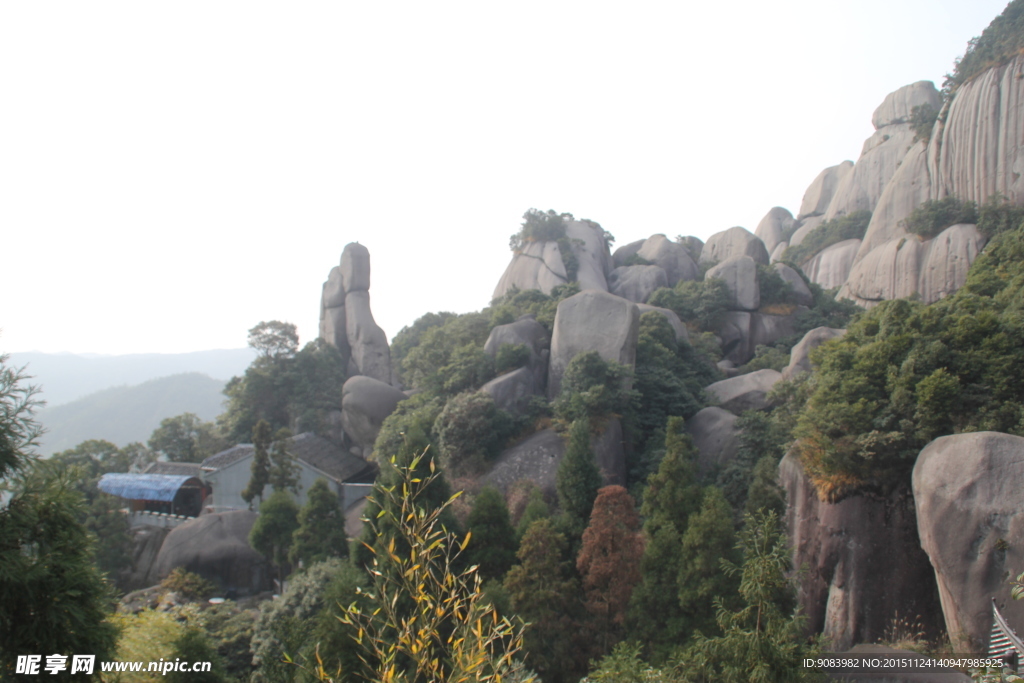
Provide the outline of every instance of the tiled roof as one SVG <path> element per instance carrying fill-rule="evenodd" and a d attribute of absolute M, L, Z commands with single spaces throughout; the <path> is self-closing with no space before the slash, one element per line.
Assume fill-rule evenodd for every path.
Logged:
<path fill-rule="evenodd" d="M 307 432 L 291 437 L 288 441 L 287 451 L 296 458 L 318 469 L 338 481 L 350 481 L 354 479 L 367 479 L 372 482 L 374 466 L 370 463 L 349 453 L 334 443 L 311 432 Z M 208 458 L 202 464 L 203 468 L 221 469 L 254 453 L 254 446 L 250 444 L 240 444 Z"/>
<path fill-rule="evenodd" d="M 157 461 L 150 464 L 143 472 L 149 474 L 178 475 L 183 475 L 199 477 L 202 472 L 202 465 L 198 463 L 188 463 Z"/>

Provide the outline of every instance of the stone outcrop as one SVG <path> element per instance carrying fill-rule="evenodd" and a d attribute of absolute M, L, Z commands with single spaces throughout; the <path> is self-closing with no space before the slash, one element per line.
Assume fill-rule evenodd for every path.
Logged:
<path fill-rule="evenodd" d="M 665 317 L 675 332 L 677 341 L 684 341 L 689 342 L 689 337 L 687 328 L 675 312 L 669 309 L 653 306 L 646 304 L 638 304 L 638 308 L 641 316 L 645 313 L 651 311 L 656 312 Z"/>
<path fill-rule="evenodd" d="M 762 219 L 756 229 L 754 234 L 764 242 L 767 252 L 771 255 L 778 245 L 786 239 L 795 230 L 796 222 L 789 210 L 781 207 L 773 207 Z"/>
<path fill-rule="evenodd" d="M 824 220 L 823 216 L 818 215 L 805 218 L 800 225 L 790 238 L 789 243 L 792 246 L 798 246 L 806 237 L 809 234 L 821 224 Z"/>
<path fill-rule="evenodd" d="M 608 277 L 609 292 L 613 294 L 636 303 L 644 303 L 656 289 L 668 286 L 668 279 L 664 269 L 656 265 L 633 265 L 616 267 Z"/>
<path fill-rule="evenodd" d="M 610 418 L 598 434 L 591 437 L 591 446 L 597 466 L 602 475 L 604 485 L 626 485 L 626 464 L 625 445 L 622 425 L 620 418 Z"/>
<path fill-rule="evenodd" d="M 840 183 L 855 165 L 850 161 L 845 161 L 840 164 L 824 169 L 812 182 L 803 195 L 798 218 L 802 220 L 809 217 L 823 215 L 827 210 Z"/>
<path fill-rule="evenodd" d="M 154 571 L 156 580 L 163 580 L 175 567 L 182 567 L 218 585 L 222 590 L 250 594 L 270 588 L 271 574 L 263 556 L 248 544 L 249 534 L 258 514 L 247 509 L 226 512 L 207 514 L 188 521 L 173 529 L 167 536 L 156 559 Z"/>
<path fill-rule="evenodd" d="M 705 276 L 706 280 L 717 278 L 725 282 L 730 294 L 730 306 L 735 309 L 751 311 L 758 309 L 760 305 L 760 293 L 757 277 L 757 264 L 751 256 L 741 255 L 727 258 L 708 270 Z"/>
<path fill-rule="evenodd" d="M 811 351 L 827 341 L 841 337 L 846 333 L 845 329 L 828 328 L 823 326 L 811 330 L 791 349 L 789 365 L 782 371 L 783 379 L 791 379 L 801 374 L 812 372 L 813 368 L 809 357 Z"/>
<path fill-rule="evenodd" d="M 763 369 L 713 383 L 705 388 L 710 399 L 715 402 L 722 408 L 738 415 L 747 410 L 764 410 L 771 407 L 767 397 L 772 388 L 783 377 L 780 372 L 770 369 Z"/>
<path fill-rule="evenodd" d="M 873 211 L 886 186 L 892 178 L 914 140 L 915 133 L 910 124 L 901 123 L 886 126 L 877 131 L 865 141 L 861 154 L 851 172 L 845 176 L 840 183 L 825 215 L 826 220 L 863 210 Z"/>
<path fill-rule="evenodd" d="M 769 255 L 764 243 L 757 237 L 742 227 L 734 227 L 712 235 L 705 244 L 701 252 L 699 263 L 720 263 L 732 257 L 749 256 L 758 264 L 769 265 Z"/>
<path fill-rule="evenodd" d="M 879 641 L 896 617 L 924 624 L 927 638 L 939 635 L 934 627 L 940 618 L 940 607 L 934 576 L 927 557 L 920 547 L 913 498 L 905 487 L 889 496 L 857 495 L 833 504 L 822 501 L 793 454 L 789 452 L 779 465 L 779 480 L 787 495 L 786 528 L 791 547 L 793 566 L 808 568 L 798 586 L 798 603 L 808 619 L 808 633 L 823 633 L 835 650 L 845 650 L 855 643 Z"/>
<path fill-rule="evenodd" d="M 388 384 L 367 376 L 353 376 L 346 381 L 342 388 L 342 424 L 345 432 L 362 452 L 363 457 L 368 457 L 384 420 L 394 411 L 398 403 L 406 398 L 405 394 Z"/>
<path fill-rule="evenodd" d="M 704 243 L 698 238 L 694 236 L 682 236 L 679 242 L 687 251 L 691 258 L 695 263 L 699 263 L 700 256 L 704 247 Z"/>
<path fill-rule="evenodd" d="M 504 410 L 514 415 L 520 415 L 525 413 L 533 396 L 543 394 L 543 385 L 538 386 L 534 373 L 527 367 L 521 367 L 513 371 L 499 376 L 489 381 L 479 389 L 489 395 L 497 408 Z"/>
<path fill-rule="evenodd" d="M 930 106 L 936 113 L 941 109 L 943 99 L 931 81 L 918 81 L 888 94 L 872 115 L 872 124 L 876 130 L 890 125 L 910 122 L 915 107 L 922 106 Z"/>
<path fill-rule="evenodd" d="M 797 307 L 790 315 L 774 315 L 736 311 L 723 314 L 715 331 L 722 342 L 721 346 L 724 357 L 738 366 L 745 364 L 754 357 L 757 345 L 772 345 L 775 341 L 794 334 L 796 330 L 796 316 L 803 307 Z"/>
<path fill-rule="evenodd" d="M 554 287 L 569 281 L 558 242 L 554 241 L 528 242 L 519 253 L 515 254 L 502 276 L 492 295 L 492 299 L 500 298 L 514 288 L 521 290 L 537 289 L 549 295 Z M 576 280 L 582 289 L 595 289 L 607 291 L 608 287 L 606 277 L 612 268 L 612 258 L 603 234 L 591 222 L 571 220 L 565 222 L 566 236 L 578 263 Z"/>
<path fill-rule="evenodd" d="M 632 367 L 635 362 L 635 358 L 639 321 L 639 310 L 636 304 L 606 292 L 595 290 L 585 290 L 558 303 L 552 334 L 548 378 L 548 398 L 556 398 L 561 388 L 561 379 L 570 361 L 579 353 L 595 351 L 605 360 Z"/>
<path fill-rule="evenodd" d="M 802 269 L 811 281 L 825 289 L 831 289 L 841 286 L 847 282 L 862 240 L 854 239 L 841 241 L 826 248 L 819 252 L 803 265 Z"/>
<path fill-rule="evenodd" d="M 612 255 L 612 263 L 613 269 L 627 265 L 627 261 L 639 251 L 644 244 L 646 240 L 642 239 L 618 247 Z"/>
<path fill-rule="evenodd" d="M 171 528 L 145 525 L 131 528 L 130 532 L 132 562 L 131 567 L 118 577 L 117 584 L 119 588 L 125 591 L 139 590 L 154 585 L 160 580 L 157 575 L 156 568 L 156 561 L 164 541 Z"/>
<path fill-rule="evenodd" d="M 1024 566 L 1024 518 L 1020 513 L 1024 499 L 1020 483 L 1024 478 L 1024 438 L 996 432 L 978 432 L 940 437 L 929 444 L 920 453 L 914 467 L 912 481 L 921 544 L 930 559 L 938 586 L 946 627 L 952 638 L 962 633 L 976 649 L 986 646 L 991 625 L 991 598 L 995 598 L 1000 610 L 1011 624 L 1021 623 L 1024 618 L 1024 602 L 1011 600 L 1008 579 L 1015 578 Z"/>
<path fill-rule="evenodd" d="M 712 406 L 700 410 L 686 422 L 686 428 L 698 451 L 698 467 L 705 474 L 728 464 L 734 460 L 740 445 L 739 437 L 740 431 L 736 425 L 738 417 L 724 408 Z"/>
<path fill-rule="evenodd" d="M 770 255 L 770 262 L 774 263 L 782 260 L 784 254 L 789 245 L 788 242 L 783 241 L 778 243 L 775 248 Z"/>
<path fill-rule="evenodd" d="M 541 393 L 546 383 L 550 344 L 550 337 L 545 327 L 529 316 L 525 316 L 511 323 L 496 326 L 492 329 L 484 346 L 485 353 L 494 358 L 502 346 L 523 344 L 530 353 L 527 366 L 532 374 L 534 390 Z"/>
<path fill-rule="evenodd" d="M 783 263 L 773 263 L 772 267 L 777 274 L 792 288 L 792 301 L 796 304 L 809 307 L 813 305 L 813 296 L 804 279 L 791 267 Z"/>
<path fill-rule="evenodd" d="M 494 463 L 491 469 L 482 479 L 482 483 L 494 486 L 504 492 L 517 482 L 525 480 L 531 481 L 544 491 L 549 499 L 553 499 L 556 494 L 556 486 L 557 470 L 565 451 L 565 443 L 562 437 L 553 429 L 548 428 L 534 433 L 501 453 Z"/>
<path fill-rule="evenodd" d="M 699 279 L 699 269 L 686 247 L 670 240 L 664 234 L 656 234 L 647 239 L 638 251 L 636 255 L 665 270 L 669 287 L 673 287 L 680 281 L 687 281 Z"/>
<path fill-rule="evenodd" d="M 910 296 L 917 293 L 925 303 L 932 303 L 954 292 L 965 283 L 969 268 L 986 242 L 974 225 L 961 225 L 950 226 L 935 238 L 923 242 L 914 235 L 892 240 L 873 250 L 854 265 L 841 293 L 864 302 L 874 302 Z"/>
<path fill-rule="evenodd" d="M 387 383 L 391 381 L 390 351 L 385 332 L 375 323 L 370 306 L 369 290 L 370 282 L 370 263 L 368 249 L 357 243 L 349 243 L 343 250 L 340 266 L 333 268 L 324 284 L 321 299 L 319 336 L 327 342 L 338 348 L 346 362 L 348 375 L 365 375 Z"/>

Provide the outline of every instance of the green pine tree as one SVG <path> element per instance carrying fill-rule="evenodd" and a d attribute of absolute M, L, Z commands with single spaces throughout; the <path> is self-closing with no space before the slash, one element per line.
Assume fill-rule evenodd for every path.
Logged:
<path fill-rule="evenodd" d="M 575 546 L 588 524 L 594 501 L 602 484 L 602 479 L 596 464 L 590 442 L 589 421 L 585 417 L 572 422 L 567 448 L 558 469 L 556 479 L 556 488 L 560 507 L 565 518 L 567 529 L 572 536 L 571 541 Z"/>
<path fill-rule="evenodd" d="M 679 604 L 686 618 L 687 635 L 696 630 L 706 631 L 715 624 L 714 600 L 719 597 L 733 595 L 736 589 L 734 578 L 721 571 L 721 561 L 734 559 L 733 549 L 735 541 L 732 518 L 732 510 L 721 491 L 716 487 L 710 486 L 705 490 L 700 512 L 691 516 L 681 540 L 681 550 L 677 584 Z"/>
<path fill-rule="evenodd" d="M 480 566 L 478 572 L 485 581 L 489 579 L 501 579 L 514 563 L 517 547 L 515 533 L 511 525 L 508 509 L 503 495 L 494 487 L 488 486 L 483 488 L 477 496 L 468 519 L 468 530 L 472 536 L 466 552 L 468 564 Z"/>
<path fill-rule="evenodd" d="M 343 558 L 348 556 L 348 543 L 345 528 L 345 517 L 340 507 L 337 495 L 329 489 L 326 480 L 320 478 L 309 488 L 307 504 L 299 512 L 298 521 L 299 525 L 293 535 L 293 541 L 289 554 L 289 560 L 295 566 L 301 561 L 305 567 L 333 556 Z"/>
<path fill-rule="evenodd" d="M 275 434 L 270 456 L 271 465 L 268 476 L 270 484 L 275 491 L 289 491 L 298 494 L 299 469 L 295 462 L 294 456 L 288 451 L 288 440 L 293 434 L 288 428 L 282 428 Z"/>
<path fill-rule="evenodd" d="M 264 420 L 260 420 L 254 427 L 252 433 L 253 444 L 255 452 L 251 468 L 251 477 L 246 487 L 241 493 L 241 497 L 252 507 L 252 500 L 258 497 L 262 504 L 263 498 L 263 492 L 270 479 L 270 462 L 268 449 L 271 442 L 271 426 Z"/>
<path fill-rule="evenodd" d="M 534 522 L 538 520 L 550 517 L 550 510 L 544 498 L 543 491 L 539 488 L 534 487 L 530 493 L 530 497 L 517 526 L 516 531 L 516 536 L 517 542 L 521 540 L 527 528 Z"/>
<path fill-rule="evenodd" d="M 290 495 L 283 491 L 274 491 L 260 506 L 259 514 L 250 532 L 249 539 L 251 547 L 265 556 L 278 568 L 279 576 L 285 578 L 289 553 L 294 533 L 299 525 L 298 519 L 299 509 Z"/>

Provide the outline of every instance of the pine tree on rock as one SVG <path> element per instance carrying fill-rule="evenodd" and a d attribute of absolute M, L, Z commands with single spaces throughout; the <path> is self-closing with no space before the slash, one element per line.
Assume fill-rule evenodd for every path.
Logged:
<path fill-rule="evenodd" d="M 252 436 L 254 449 L 254 455 L 251 467 L 251 476 L 246 488 L 242 491 L 241 496 L 252 509 L 252 500 L 258 497 L 262 503 L 264 489 L 270 481 L 270 470 L 269 447 L 272 440 L 271 435 L 271 426 L 264 420 L 260 420 L 253 428 Z"/>
<path fill-rule="evenodd" d="M 622 638 L 627 610 L 633 589 L 640 581 L 640 560 L 643 553 L 643 539 L 634 500 L 622 486 L 609 486 L 600 489 L 594 504 L 589 524 L 583 534 L 582 548 L 577 560 L 577 568 L 582 578 L 586 608 L 590 615 L 590 623 L 598 657 L 610 652 L 612 645 Z"/>
<path fill-rule="evenodd" d="M 326 480 L 320 478 L 309 488 L 307 504 L 299 511 L 298 526 L 293 535 L 293 542 L 288 555 L 289 560 L 294 566 L 300 562 L 307 567 L 312 564 L 333 557 L 343 558 L 348 556 L 348 543 L 345 528 L 345 518 L 340 506 L 337 495 L 329 489 Z"/>
<path fill-rule="evenodd" d="M 581 535 L 589 520 L 592 508 L 602 481 L 590 443 L 589 421 L 584 417 L 573 422 L 569 434 L 568 444 L 558 469 L 556 483 L 559 505 L 566 520 L 566 525 L 574 543 Z"/>
<path fill-rule="evenodd" d="M 511 525 L 509 513 L 504 497 L 496 488 L 489 486 L 482 489 L 476 498 L 468 519 L 468 530 L 472 536 L 466 551 L 467 562 L 472 565 L 478 565 L 478 571 L 483 580 L 500 579 L 505 575 L 514 562 L 517 547 L 515 533 Z"/>

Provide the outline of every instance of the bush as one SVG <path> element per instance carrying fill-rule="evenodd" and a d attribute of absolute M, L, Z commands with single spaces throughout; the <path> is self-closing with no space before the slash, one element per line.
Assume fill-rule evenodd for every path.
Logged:
<path fill-rule="evenodd" d="M 993 20 L 980 37 L 975 37 L 970 40 L 964 55 L 955 61 L 953 73 L 947 74 L 943 86 L 943 92 L 947 99 L 955 92 L 958 87 L 986 70 L 1006 63 L 1019 54 L 1024 45 L 1024 0 L 1012 0 L 1000 15 Z"/>
<path fill-rule="evenodd" d="M 928 104 L 913 106 L 911 117 L 909 122 L 915 133 L 913 142 L 922 141 L 926 144 L 930 141 L 931 134 L 939 113 L 935 108 Z"/>
<path fill-rule="evenodd" d="M 211 582 L 194 573 L 188 571 L 181 567 L 176 567 L 170 573 L 160 584 L 162 588 L 177 593 L 186 598 L 204 600 L 216 594 L 217 587 Z"/>
<path fill-rule="evenodd" d="M 612 413 L 623 414 L 628 410 L 633 399 L 632 392 L 626 388 L 626 381 L 630 371 L 627 367 L 603 360 L 596 351 L 577 354 L 570 362 L 563 376 L 559 395 L 553 405 L 554 414 L 563 421 L 570 422 L 580 419 L 601 417 Z"/>
<path fill-rule="evenodd" d="M 727 285 L 720 279 L 713 278 L 709 280 L 691 281 L 681 281 L 673 288 L 660 288 L 653 293 L 648 301 L 649 305 L 671 309 L 685 322 L 694 325 L 701 331 L 711 330 L 715 327 L 722 313 L 729 311 L 731 298 Z"/>
<path fill-rule="evenodd" d="M 566 237 L 565 221 L 574 219 L 572 214 L 566 213 L 559 214 L 550 209 L 546 212 L 531 208 L 523 215 L 523 221 L 520 231 L 510 237 L 510 249 L 515 252 L 519 252 L 527 243 L 541 241 L 557 241 Z"/>
<path fill-rule="evenodd" d="M 495 372 L 499 375 L 512 370 L 525 366 L 530 360 L 530 351 L 525 344 L 503 344 L 498 350 L 495 359 Z"/>
<path fill-rule="evenodd" d="M 822 250 L 832 245 L 848 239 L 863 239 L 871 218 L 871 211 L 861 210 L 823 222 L 806 236 L 799 245 L 788 247 L 782 256 L 784 261 L 802 265 Z"/>
<path fill-rule="evenodd" d="M 480 473 L 488 462 L 496 458 L 512 431 L 512 421 L 508 413 L 497 408 L 490 396 L 479 392 L 459 394 L 449 400 L 435 422 L 433 430 L 436 434 L 440 465 L 449 476 Z"/>
<path fill-rule="evenodd" d="M 979 232 L 990 238 L 998 234 L 1018 229 L 1024 222 L 1024 207 L 1017 206 L 1010 203 L 1004 196 L 997 192 L 991 195 L 979 209 L 977 225 Z"/>
<path fill-rule="evenodd" d="M 793 287 L 781 277 L 771 266 L 757 265 L 757 281 L 760 292 L 760 306 L 767 306 L 792 303 Z"/>
<path fill-rule="evenodd" d="M 926 200 L 911 212 L 912 213 L 900 222 L 900 227 L 924 239 L 932 239 L 950 226 L 963 223 L 975 225 L 978 221 L 977 205 L 972 201 L 962 201 L 953 195 L 939 200 Z"/>

